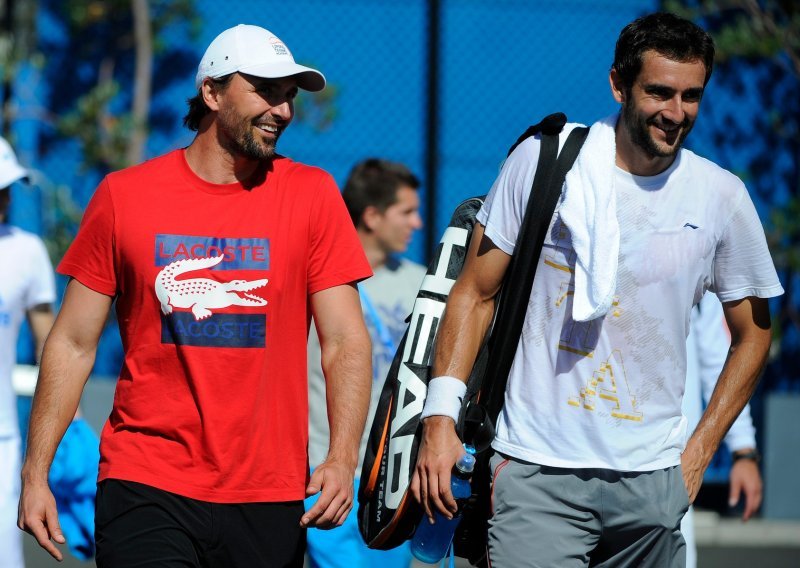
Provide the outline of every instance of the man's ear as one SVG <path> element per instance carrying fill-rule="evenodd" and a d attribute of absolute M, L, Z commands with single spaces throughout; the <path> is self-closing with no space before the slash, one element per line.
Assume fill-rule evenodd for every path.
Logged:
<path fill-rule="evenodd" d="M 613 97 L 620 104 L 624 103 L 626 98 L 626 89 L 623 81 L 616 69 L 612 68 L 609 74 L 609 81 Z"/>
<path fill-rule="evenodd" d="M 220 92 L 209 78 L 205 78 L 201 86 L 201 95 L 207 107 L 212 111 L 218 111 L 219 109 L 218 97 Z"/>
<path fill-rule="evenodd" d="M 373 231 L 383 215 L 375 206 L 370 205 L 365 208 L 361 218 L 361 222 L 368 230 Z"/>

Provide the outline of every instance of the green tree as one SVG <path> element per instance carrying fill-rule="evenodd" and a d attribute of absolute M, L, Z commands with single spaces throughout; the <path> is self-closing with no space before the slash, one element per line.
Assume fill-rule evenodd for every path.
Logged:
<path fill-rule="evenodd" d="M 168 49 L 162 38 L 163 30 L 179 22 L 188 27 L 190 37 L 195 38 L 199 33 L 201 21 L 192 0 L 66 0 L 53 7 L 64 19 L 71 39 L 69 48 L 85 64 L 94 65 L 95 84 L 81 94 L 72 108 L 58 119 L 57 126 L 62 135 L 80 140 L 83 147 L 85 167 L 112 170 L 138 163 L 144 160 L 153 87 L 154 56 L 167 55 Z"/>
<path fill-rule="evenodd" d="M 783 56 L 788 59 L 787 67 L 791 67 L 790 71 L 800 78 L 800 4 L 795 0 L 768 0 L 760 2 L 756 0 L 664 0 L 663 9 L 694 20 L 702 19 L 709 24 L 709 30 L 713 35 L 717 50 L 717 61 L 724 64 L 736 58 L 780 60 Z"/>
<path fill-rule="evenodd" d="M 20 63 L 24 61 L 34 61 L 36 55 L 33 46 L 35 39 L 35 3 L 20 3 L 13 0 L 0 0 L 0 97 L 2 104 L 0 111 L 0 119 L 2 123 L 1 135 L 9 140 L 11 132 L 11 125 L 15 117 L 15 109 L 13 105 L 13 81 L 18 71 Z"/>

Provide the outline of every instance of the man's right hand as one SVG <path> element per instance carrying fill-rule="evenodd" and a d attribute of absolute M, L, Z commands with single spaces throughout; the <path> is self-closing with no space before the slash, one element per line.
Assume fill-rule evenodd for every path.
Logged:
<path fill-rule="evenodd" d="M 57 560 L 60 561 L 64 558 L 61 552 L 53 543 L 65 544 L 66 540 L 61 530 L 54 496 L 46 483 L 23 483 L 19 506 L 18 527 L 34 536 L 41 547 Z"/>
<path fill-rule="evenodd" d="M 457 461 L 464 453 L 463 446 L 455 431 L 455 424 L 451 417 L 443 416 L 430 416 L 423 421 L 423 434 L 416 465 L 410 488 L 413 496 L 423 508 L 427 517 L 433 522 L 435 509 L 448 518 L 452 518 L 459 508 L 451 492 L 451 473 Z"/>
<path fill-rule="evenodd" d="M 742 520 L 747 521 L 754 515 L 759 508 L 762 501 L 763 484 L 756 460 L 750 459 L 739 459 L 734 461 L 730 471 L 729 507 L 737 506 L 742 494 L 745 499 Z"/>
<path fill-rule="evenodd" d="M 300 527 L 305 528 L 314 527 L 325 530 L 336 528 L 342 525 L 350 512 L 354 499 L 354 472 L 356 465 L 355 460 L 350 464 L 345 464 L 338 460 L 329 458 L 322 464 L 315 468 L 306 490 L 306 498 L 322 492 L 316 503 L 301 518 Z"/>

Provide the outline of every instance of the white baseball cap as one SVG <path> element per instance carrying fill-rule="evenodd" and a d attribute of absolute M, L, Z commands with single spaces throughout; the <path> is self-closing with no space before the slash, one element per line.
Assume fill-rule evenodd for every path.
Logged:
<path fill-rule="evenodd" d="M 199 89 L 205 77 L 218 78 L 235 72 L 239 72 L 263 78 L 271 78 L 296 77 L 298 86 L 309 91 L 321 91 L 325 86 L 325 79 L 322 73 L 311 68 L 296 64 L 292 55 L 287 46 L 276 36 L 266 29 L 252 25 L 240 24 L 222 32 L 211 42 L 200 62 L 194 85 Z"/>
<path fill-rule="evenodd" d="M 8 188 L 13 183 L 28 177 L 28 172 L 19 163 L 13 150 L 9 144 L 4 138 L 0 137 L 0 189 Z"/>

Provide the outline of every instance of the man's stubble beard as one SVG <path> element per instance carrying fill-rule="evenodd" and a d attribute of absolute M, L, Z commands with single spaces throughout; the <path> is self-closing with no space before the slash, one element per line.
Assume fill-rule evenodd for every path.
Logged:
<path fill-rule="evenodd" d="M 682 146 L 686 138 L 693 127 L 694 123 L 685 119 L 681 127 L 681 132 L 676 143 L 665 150 L 656 143 L 649 131 L 648 126 L 656 121 L 647 118 L 643 118 L 632 103 L 626 101 L 623 105 L 623 115 L 627 131 L 633 143 L 645 152 L 649 158 L 665 158 L 675 156 Z M 630 94 L 627 100 L 630 101 Z"/>
<path fill-rule="evenodd" d="M 218 112 L 217 120 L 222 134 L 220 142 L 224 149 L 233 155 L 259 161 L 272 159 L 275 155 L 276 146 L 280 131 L 276 135 L 275 141 L 270 142 L 258 141 L 253 132 L 255 126 L 254 121 L 245 118 L 238 114 L 231 107 L 226 107 Z"/>

